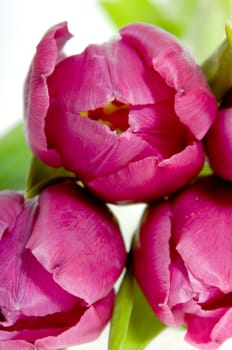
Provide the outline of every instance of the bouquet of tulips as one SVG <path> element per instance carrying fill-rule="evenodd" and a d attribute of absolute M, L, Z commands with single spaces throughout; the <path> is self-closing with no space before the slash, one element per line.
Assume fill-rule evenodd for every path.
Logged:
<path fill-rule="evenodd" d="M 25 189 L 17 191 L 8 188 L 0 193 L 0 350 L 54 350 L 87 342 L 97 338 L 107 323 L 111 322 L 109 350 L 142 349 L 165 326 L 186 326 L 186 340 L 200 349 L 216 349 L 232 335 L 232 123 L 232 33 L 230 25 L 226 24 L 226 39 L 201 67 L 175 36 L 157 26 L 139 21 L 122 27 L 116 37 L 101 45 L 91 44 L 81 53 L 67 57 L 63 46 L 72 37 L 65 21 L 50 28 L 39 42 L 25 82 L 24 93 L 24 111 L 25 139 L 33 155 Z M 145 209 L 128 251 L 117 219 L 110 209 L 109 203 L 117 205 L 144 203 Z M 120 288 L 113 288 L 121 275 Z"/>

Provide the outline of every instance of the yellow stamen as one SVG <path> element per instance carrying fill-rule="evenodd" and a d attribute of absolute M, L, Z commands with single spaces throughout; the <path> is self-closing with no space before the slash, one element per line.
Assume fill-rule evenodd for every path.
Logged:
<path fill-rule="evenodd" d="M 79 112 L 80 116 L 83 117 L 88 117 L 88 112 L 84 111 L 86 112 Z"/>
<path fill-rule="evenodd" d="M 115 104 L 112 102 L 110 102 L 110 103 L 103 107 L 103 112 L 106 114 L 111 114 L 116 111 L 124 109 L 129 109 L 129 104 L 125 104 L 119 105 Z"/>

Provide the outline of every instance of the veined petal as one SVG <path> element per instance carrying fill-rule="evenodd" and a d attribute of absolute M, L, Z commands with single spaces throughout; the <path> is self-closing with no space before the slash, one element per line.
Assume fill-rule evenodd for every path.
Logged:
<path fill-rule="evenodd" d="M 182 257 L 187 268 L 193 275 L 196 278 L 211 286 L 215 286 L 224 293 L 228 293 L 232 291 L 232 273 L 231 269 L 232 259 L 231 255 L 232 245 L 231 235 L 232 199 L 232 188 L 229 184 L 212 177 L 206 177 L 195 182 L 195 184 L 179 195 L 173 203 L 173 231 L 175 235 L 176 245 L 178 251 Z"/>
<path fill-rule="evenodd" d="M 61 184 L 51 186 L 44 191 L 40 196 L 39 205 L 39 214 L 36 222 L 34 226 L 32 235 L 27 245 L 31 252 L 45 268 L 48 271 L 53 274 L 54 280 L 64 289 L 68 292 L 78 297 L 83 299 L 88 303 L 92 303 L 109 293 L 120 274 L 124 266 L 126 255 L 124 244 L 117 224 L 105 205 L 90 195 L 88 197 L 83 189 L 79 188 L 74 184 L 70 182 L 66 182 Z M 51 223 L 51 216 L 53 219 Z"/>
<path fill-rule="evenodd" d="M 204 350 L 214 350 L 218 349 L 218 348 L 221 343 L 220 338 L 213 335 L 215 326 L 217 329 L 217 324 L 220 319 L 225 313 L 227 309 L 217 309 L 219 310 L 208 311 L 204 313 L 204 312 L 199 316 L 190 314 L 186 315 L 186 321 L 188 326 L 187 331 L 185 338 L 188 342 Z M 215 331 L 216 336 L 217 331 Z"/>
<path fill-rule="evenodd" d="M 66 111 L 72 113 L 77 113 L 92 110 L 106 105 L 114 99 L 111 80 L 107 62 L 101 45 L 89 45 L 82 54 L 69 57 L 64 60 L 57 65 L 55 70 L 48 80 L 49 94 L 53 99 L 57 100 Z"/>
<path fill-rule="evenodd" d="M 27 342 L 23 340 L 13 340 L 9 339 L 11 340 L 7 340 L 1 341 L 0 339 L 0 350 L 10 350 L 14 349 L 21 350 L 34 350 L 34 345 L 31 343 Z"/>
<path fill-rule="evenodd" d="M 159 158 L 152 156 L 128 164 L 127 166 L 114 173 L 94 179 L 87 180 L 85 184 L 101 198 L 112 203 L 149 201 L 172 193 L 190 182 L 198 174 L 202 167 L 204 162 L 204 154 L 201 142 L 194 142 L 188 146 L 181 152 L 172 156 L 172 157 L 159 162 Z"/>
<path fill-rule="evenodd" d="M 168 98 L 174 94 L 174 90 L 168 86 L 162 78 L 152 68 L 147 66 L 139 52 L 136 51 L 134 47 L 128 44 L 127 41 L 122 39 L 123 40 L 118 40 L 110 41 L 104 45 L 104 52 L 107 62 L 112 82 L 112 88 L 115 99 L 124 103 L 129 103 L 133 105 L 141 105 L 155 103 Z"/>
<path fill-rule="evenodd" d="M 107 125 L 103 125 L 96 121 L 89 118 L 78 115 L 65 113 L 56 103 L 52 104 L 48 115 L 46 131 L 50 136 L 50 147 L 56 149 L 60 154 L 63 166 L 72 171 L 84 179 L 92 178 L 116 171 L 124 166 L 131 161 L 145 157 L 154 154 L 154 147 L 141 138 L 138 137 L 129 130 L 119 135 L 109 129 Z M 62 132 L 62 139 L 60 136 Z"/>
<path fill-rule="evenodd" d="M 164 202 L 154 205 L 150 205 L 149 210 L 145 211 L 141 222 L 141 226 L 134 242 L 133 257 L 133 267 L 135 276 L 141 288 L 145 294 L 150 304 L 161 320 L 162 320 L 170 325 L 176 325 L 170 308 L 168 304 L 168 300 L 170 289 L 170 269 L 169 271 L 171 260 L 169 242 L 171 234 L 170 208 L 168 202 Z"/>
<path fill-rule="evenodd" d="M 130 24 L 124 27 L 120 30 L 120 34 L 124 40 L 130 44 L 130 45 L 135 47 L 136 51 L 138 51 L 145 61 L 148 67 L 152 67 L 152 62 L 154 58 L 160 54 L 160 52 L 164 52 L 168 50 L 176 51 L 181 53 L 183 50 L 175 37 L 161 28 L 149 24 L 143 23 L 133 23 L 135 24 Z"/>
<path fill-rule="evenodd" d="M 232 126 L 231 122 L 232 114 L 232 108 L 227 108 L 219 110 L 218 115 L 214 123 L 206 136 L 205 140 L 206 150 L 209 160 L 211 166 L 215 173 L 227 180 L 232 180 L 232 162 L 231 158 L 232 150 Z"/>
<path fill-rule="evenodd" d="M 206 80 L 202 72 L 187 52 L 180 53 L 169 50 L 168 51 L 160 53 L 160 55 L 153 59 L 153 66 L 156 71 L 158 71 L 167 84 L 174 88 L 176 90 L 175 103 L 175 107 L 176 113 L 180 120 L 194 135 L 198 139 L 202 139 L 215 119 L 217 111 L 217 102 L 209 88 Z"/>
<path fill-rule="evenodd" d="M 2 238 L 2 236 L 8 228 L 10 232 L 11 231 L 15 225 L 16 222 L 18 217 L 23 210 L 23 204 L 24 202 L 23 197 L 21 194 L 6 190 L 1 192 L 0 197 L 0 205 L 1 209 L 0 216 L 0 238 Z"/>
<path fill-rule="evenodd" d="M 72 327 L 64 331 L 60 334 L 56 336 L 48 336 L 43 339 L 38 339 L 35 343 L 38 349 L 50 350 L 55 349 L 77 345 L 91 341 L 95 339 L 99 335 L 110 319 L 112 312 L 114 300 L 114 293 L 110 292 L 107 296 L 89 307 L 85 312 L 80 319 L 78 323 Z"/>
<path fill-rule="evenodd" d="M 26 133 L 30 146 L 35 153 L 51 165 L 56 166 L 60 166 L 59 157 L 57 153 L 52 150 L 50 151 L 47 150 L 47 142 L 44 131 L 45 127 L 45 119 L 49 104 L 49 98 L 47 84 L 47 77 L 52 74 L 56 64 L 63 58 L 62 48 L 65 43 L 71 36 L 68 31 L 66 23 L 60 23 L 49 30 L 42 39 L 38 46 L 27 77 L 25 85 L 24 101 L 26 124 Z"/>

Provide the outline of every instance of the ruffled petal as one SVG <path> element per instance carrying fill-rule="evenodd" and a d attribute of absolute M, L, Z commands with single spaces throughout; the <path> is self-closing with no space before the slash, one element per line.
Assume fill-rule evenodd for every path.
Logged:
<path fill-rule="evenodd" d="M 112 80 L 112 86 L 114 97 L 115 99 L 124 103 L 129 103 L 133 105 L 141 105 L 155 103 L 170 97 L 174 94 L 174 90 L 168 86 L 162 78 L 152 68 L 147 66 L 140 54 L 123 38 L 122 40 L 116 40 L 108 42 L 104 46 L 104 52 L 109 68 L 110 75 Z"/>
<path fill-rule="evenodd" d="M 47 77 L 52 74 L 56 64 L 63 58 L 62 48 L 65 43 L 71 36 L 68 31 L 66 23 L 60 23 L 49 30 L 42 39 L 37 47 L 37 51 L 31 65 L 30 70 L 25 85 L 24 103 L 26 123 L 26 134 L 30 145 L 32 149 L 38 156 L 49 164 L 55 166 L 59 166 L 60 164 L 58 154 L 52 150 L 48 151 L 47 148 L 47 142 L 45 134 L 45 119 L 49 104 L 49 97 L 47 85 Z"/>
<path fill-rule="evenodd" d="M 159 28 L 148 24 L 137 23 L 128 25 L 121 29 L 120 33 L 124 40 L 134 47 L 146 61 L 147 65 L 151 67 L 161 76 L 165 83 L 177 92 L 175 106 L 176 112 L 179 117 L 181 122 L 188 127 L 191 132 L 200 140 L 205 135 L 216 116 L 217 106 L 216 100 L 209 88 L 202 72 L 188 52 L 185 51 L 175 37 Z"/>
<path fill-rule="evenodd" d="M 64 60 L 57 65 L 54 73 L 50 76 L 48 81 L 49 95 L 58 102 L 65 110 L 71 113 L 75 113 L 84 112 L 105 106 L 114 99 L 111 80 L 107 62 L 101 45 L 89 45 L 82 54 L 69 57 Z"/>
<path fill-rule="evenodd" d="M 120 34 L 122 38 L 137 50 L 146 62 L 147 66 L 152 67 L 152 63 L 153 59 L 161 53 L 169 50 L 181 53 L 183 50 L 175 37 L 161 28 L 150 24 L 142 23 L 133 23 L 135 24 L 130 24 L 124 27 L 120 30 Z"/>
<path fill-rule="evenodd" d="M 194 185 L 187 189 L 174 200 L 173 209 L 173 230 L 176 242 L 176 248 L 182 257 L 187 268 L 192 273 L 195 278 L 199 279 L 208 285 L 218 287 L 222 292 L 227 293 L 232 291 L 232 269 L 231 271 L 232 259 L 231 255 L 232 247 L 231 233 L 232 215 L 232 188 L 229 184 L 212 177 L 207 177 L 197 181 Z"/>
<path fill-rule="evenodd" d="M 117 224 L 113 219 L 112 215 L 107 209 L 105 205 L 90 195 L 89 196 L 80 188 L 70 182 L 51 186 L 44 191 L 40 196 L 39 205 L 39 214 L 36 222 L 34 226 L 32 235 L 27 245 L 39 262 L 44 266 L 46 270 L 53 274 L 54 280 L 64 289 L 70 293 L 85 300 L 88 303 L 92 303 L 105 296 L 109 292 L 119 276 L 124 266 L 126 255 L 124 244 Z M 51 216 L 53 219 L 51 223 Z"/>
<path fill-rule="evenodd" d="M 109 127 L 89 118 L 67 113 L 60 109 L 58 105 L 54 103 L 50 107 L 46 130 L 49 135 L 50 141 L 50 147 L 56 149 L 60 154 L 63 166 L 77 174 L 77 176 L 86 179 L 93 178 L 117 171 L 131 161 L 152 155 L 154 152 L 153 146 L 141 138 L 138 137 L 129 130 L 119 135 L 109 129 Z"/>
<path fill-rule="evenodd" d="M 1 239 L 6 230 L 11 231 L 14 227 L 18 217 L 23 210 L 24 204 L 24 200 L 22 195 L 18 193 L 12 191 L 8 191 L 6 190 L 1 192 L 0 197 L 0 205 L 1 209 L 0 216 L 0 237 Z"/>
<path fill-rule="evenodd" d="M 129 114 L 129 121 L 132 127 L 133 132 L 154 147 L 154 152 L 160 161 L 171 157 L 171 156 L 180 152 L 191 142 L 192 137 L 186 127 L 182 124 L 180 122 L 175 113 L 173 98 L 157 104 L 132 108 Z"/>
<path fill-rule="evenodd" d="M 63 331 L 60 335 L 55 336 L 49 336 L 43 339 L 38 339 L 35 343 L 38 349 L 50 350 L 77 345 L 91 341 L 92 341 L 99 335 L 110 319 L 112 312 L 114 300 L 114 293 L 110 292 L 104 299 L 102 299 L 88 308 L 80 319 L 78 323 L 72 327 L 68 329 Z"/>
<path fill-rule="evenodd" d="M 223 315 L 225 314 L 226 309 L 219 309 L 217 310 L 203 312 L 201 316 L 192 315 L 190 314 L 186 315 L 187 328 L 187 332 L 185 338 L 188 342 L 201 349 L 206 350 L 216 350 L 221 345 L 221 341 L 215 335 L 213 335 L 215 326 Z"/>
<path fill-rule="evenodd" d="M 5 262 L 0 265 L 0 283 L 1 313 L 4 318 L 1 323 L 4 327 L 12 325 L 23 316 L 42 316 L 67 310 L 77 303 L 79 299 L 67 293 L 58 285 L 54 281 L 51 274 L 46 271 L 38 262 L 34 257 L 29 250 L 25 250 L 25 246 L 30 236 L 33 223 L 34 213 L 34 203 L 29 201 L 24 209 L 18 217 L 14 227 L 3 236 L 0 242 L 0 261 Z M 9 271 L 11 271 L 11 278 L 9 278 Z M 13 205 L 7 208 L 13 209 Z M 18 199 L 23 199 L 20 195 Z"/>
<path fill-rule="evenodd" d="M 206 150 L 210 164 L 216 174 L 227 180 L 232 180 L 232 160 L 231 156 L 232 152 L 232 126 L 231 122 L 232 114 L 232 108 L 228 108 L 220 110 L 216 119 L 213 125 L 209 131 L 205 139 Z"/>
<path fill-rule="evenodd" d="M 148 201 L 159 198 L 172 193 L 187 184 L 196 176 L 197 176 L 203 165 L 204 161 L 204 154 L 202 144 L 199 142 L 195 142 L 188 146 L 181 152 L 172 156 L 171 158 L 159 162 L 158 157 L 149 157 L 130 163 L 125 167 L 114 173 L 94 179 L 85 181 L 85 184 L 100 197 L 111 203 Z"/>

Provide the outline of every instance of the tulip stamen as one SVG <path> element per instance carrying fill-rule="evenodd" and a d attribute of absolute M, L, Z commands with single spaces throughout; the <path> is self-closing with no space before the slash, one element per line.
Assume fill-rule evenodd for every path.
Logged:
<path fill-rule="evenodd" d="M 120 134 L 124 131 L 127 130 L 129 126 L 128 122 L 129 104 L 124 104 L 118 101 L 114 100 L 106 105 L 102 108 L 97 108 L 94 110 L 79 112 L 80 117 L 87 117 L 100 123 L 100 124 L 107 125 L 111 130 L 117 132 L 115 133 Z"/>

